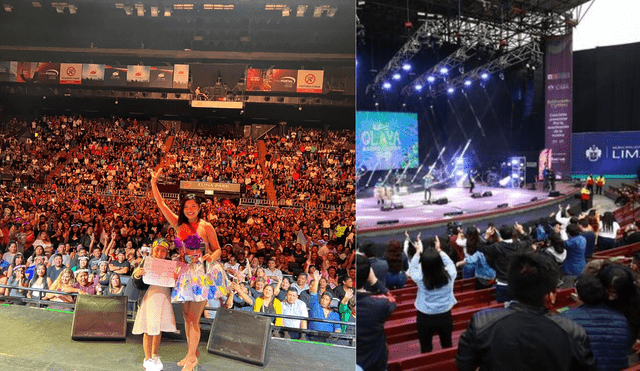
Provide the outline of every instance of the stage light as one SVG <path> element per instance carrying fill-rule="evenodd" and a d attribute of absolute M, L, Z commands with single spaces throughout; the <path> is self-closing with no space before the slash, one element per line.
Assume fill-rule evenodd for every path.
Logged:
<path fill-rule="evenodd" d="M 465 173 L 461 170 L 460 170 L 455 173 L 459 176 L 463 176 L 464 174 Z"/>
<path fill-rule="evenodd" d="M 518 159 L 513 159 L 512 161 L 512 165 L 517 165 L 519 161 Z"/>
<path fill-rule="evenodd" d="M 449 70 L 445 67 L 444 67 L 440 69 L 440 73 L 443 74 L 448 74 Z"/>
<path fill-rule="evenodd" d="M 384 88 L 382 89 L 387 89 L 387 90 L 391 88 L 391 84 L 388 82 L 384 82 L 382 86 Z"/>
<path fill-rule="evenodd" d="M 464 83 L 464 85 L 468 87 L 469 86 L 471 85 L 471 81 L 470 80 L 466 80 Z"/>
<path fill-rule="evenodd" d="M 435 77 L 431 76 L 430 75 L 427 79 L 427 80 L 429 83 L 433 83 L 435 81 Z"/>
<path fill-rule="evenodd" d="M 509 177 L 504 178 L 499 181 L 499 184 L 504 187 L 508 184 L 511 178 L 511 176 L 507 176 Z"/>
<path fill-rule="evenodd" d="M 423 87 L 424 86 L 417 84 L 419 85 L 415 85 L 415 90 L 417 91 L 421 91 Z"/>
<path fill-rule="evenodd" d="M 393 75 L 393 79 L 395 80 L 399 80 L 401 79 L 401 75 L 398 73 L 397 73 Z"/>
<path fill-rule="evenodd" d="M 464 161 L 463 158 L 458 158 L 456 161 L 457 164 L 463 164 Z"/>
<path fill-rule="evenodd" d="M 455 89 L 451 87 L 447 89 L 447 91 L 449 94 L 453 94 L 455 90 L 453 90 Z"/>
<path fill-rule="evenodd" d="M 487 80 L 489 78 L 489 74 L 487 73 L 483 73 L 481 76 L 481 77 L 483 80 Z"/>
<path fill-rule="evenodd" d="M 499 74 L 499 78 L 502 80 L 504 80 L 505 76 L 503 72 L 500 72 Z"/>
<path fill-rule="evenodd" d="M 411 65 L 407 63 L 405 63 L 402 67 L 402 68 L 404 71 L 408 71 L 411 70 Z"/>

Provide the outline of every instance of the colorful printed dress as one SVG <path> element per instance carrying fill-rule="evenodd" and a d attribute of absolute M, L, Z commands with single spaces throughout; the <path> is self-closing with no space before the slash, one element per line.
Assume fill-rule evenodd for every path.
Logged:
<path fill-rule="evenodd" d="M 223 267 L 219 261 L 205 264 L 199 260 L 188 264 L 180 262 L 178 270 L 178 277 L 176 281 L 176 286 L 172 289 L 171 299 L 173 303 L 181 303 L 191 301 L 197 302 L 206 301 L 210 299 L 219 299 L 228 294 L 228 281 Z M 181 228 L 178 237 L 175 238 L 175 246 L 179 249 L 195 249 L 199 250 L 202 244 L 203 240 L 195 231 L 191 231 L 187 228 Z"/>

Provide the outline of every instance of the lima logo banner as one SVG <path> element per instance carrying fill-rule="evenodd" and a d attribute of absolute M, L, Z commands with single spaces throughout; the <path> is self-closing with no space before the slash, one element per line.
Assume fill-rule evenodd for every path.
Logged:
<path fill-rule="evenodd" d="M 596 145 L 592 145 L 591 147 L 586 150 L 586 156 L 589 161 L 594 162 L 598 161 L 601 157 L 602 156 L 602 152 Z"/>

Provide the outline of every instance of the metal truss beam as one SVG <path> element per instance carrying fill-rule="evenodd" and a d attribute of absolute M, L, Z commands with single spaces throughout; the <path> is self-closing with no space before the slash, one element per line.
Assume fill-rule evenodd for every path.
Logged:
<path fill-rule="evenodd" d="M 380 86 L 383 80 L 387 78 L 390 73 L 400 70 L 403 64 L 407 62 L 421 50 L 424 45 L 429 45 L 429 39 L 433 36 L 440 37 L 443 33 L 443 31 L 448 23 L 447 19 L 438 15 L 430 15 L 425 21 L 394 56 L 377 74 L 371 83 L 366 87 L 366 94 L 368 94 L 374 89 Z"/>
<path fill-rule="evenodd" d="M 532 42 L 513 50 L 483 65 L 448 81 L 441 81 L 427 86 L 422 90 L 427 92 L 430 96 L 434 98 L 445 93 L 449 88 L 453 88 L 456 92 L 466 88 L 464 82 L 468 80 L 475 82 L 481 81 L 481 75 L 485 73 L 490 74 L 501 72 L 517 64 L 533 60 L 542 62 L 543 55 L 538 42 Z"/>

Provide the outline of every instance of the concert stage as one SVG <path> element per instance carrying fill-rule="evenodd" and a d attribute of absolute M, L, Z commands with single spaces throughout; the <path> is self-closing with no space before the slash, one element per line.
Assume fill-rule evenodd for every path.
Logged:
<path fill-rule="evenodd" d="M 560 192 L 560 197 L 549 197 L 549 191 L 532 190 L 521 188 L 494 188 L 477 185 L 473 193 L 483 193 L 490 190 L 492 197 L 472 198 L 469 192 L 469 188 L 451 188 L 440 190 L 432 190 L 431 201 L 447 197 L 449 203 L 440 205 L 434 204 L 423 204 L 424 198 L 424 191 L 397 196 L 404 206 L 400 209 L 393 209 L 389 211 L 382 211 L 375 197 L 357 198 L 357 224 L 359 237 L 370 236 L 379 236 L 406 229 L 413 230 L 436 227 L 447 223 L 452 220 L 462 221 L 466 223 L 492 219 L 504 215 L 524 212 L 557 204 L 572 197 L 581 190 L 571 183 L 556 183 L 556 190 Z M 450 213 L 457 213 L 457 215 L 446 216 Z M 509 206 L 498 208 L 505 203 Z"/>
<path fill-rule="evenodd" d="M 16 371 L 72 371 L 141 370 L 144 356 L 142 345 L 142 335 L 131 335 L 132 321 L 128 322 L 128 333 L 126 341 L 75 341 L 71 340 L 72 313 L 52 311 L 15 305 L 3 304 L 0 308 L 0 326 L 3 330 L 0 344 L 0 369 Z M 266 365 L 262 367 L 210 354 L 205 350 L 209 332 L 203 330 L 200 348 L 199 365 L 194 369 L 199 371 L 228 370 L 298 370 L 309 364 L 323 370 L 355 370 L 355 348 L 294 341 L 283 339 L 271 339 L 268 346 Z M 163 337 L 159 352 L 166 371 L 178 371 L 182 369 L 175 364 L 185 356 L 187 347 L 186 342 Z M 245 331 L 253 331 L 250 327 Z"/>

